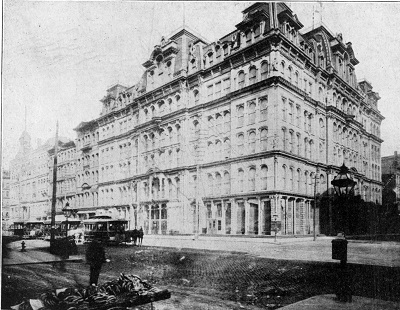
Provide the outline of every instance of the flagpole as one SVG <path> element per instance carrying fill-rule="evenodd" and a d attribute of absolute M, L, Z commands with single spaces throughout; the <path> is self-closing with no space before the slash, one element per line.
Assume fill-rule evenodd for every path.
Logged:
<path fill-rule="evenodd" d="M 55 225 L 56 205 L 56 200 L 57 180 L 57 164 L 58 144 L 58 131 L 59 129 L 58 120 L 56 126 L 55 147 L 54 155 L 53 174 L 53 184 L 51 212 L 51 233 L 50 242 L 50 246 L 51 250 L 53 245 L 54 247 L 55 233 Z"/>

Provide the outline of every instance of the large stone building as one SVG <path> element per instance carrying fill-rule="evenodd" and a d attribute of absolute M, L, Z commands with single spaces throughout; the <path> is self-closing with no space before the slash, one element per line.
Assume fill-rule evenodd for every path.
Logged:
<path fill-rule="evenodd" d="M 68 141 L 64 142 L 60 141 L 58 145 L 57 158 L 56 201 L 55 208 L 56 214 L 59 214 L 59 218 L 62 218 L 62 209 L 66 206 L 67 202 L 72 205 L 75 200 L 77 191 L 76 176 L 76 167 L 77 163 L 76 156 L 76 147 L 74 141 Z M 49 202 L 52 198 L 53 188 L 53 179 L 54 159 L 55 147 L 48 150 L 48 154 L 49 162 L 48 160 L 49 182 Z M 48 217 L 51 217 L 51 206 L 48 210 Z"/>
<path fill-rule="evenodd" d="M 10 174 L 9 170 L 2 170 L 2 194 L 1 199 L 2 203 L 1 207 L 2 219 L 2 230 L 6 230 L 11 226 L 12 222 L 12 217 L 10 205 Z"/>
<path fill-rule="evenodd" d="M 50 217 L 52 188 L 51 186 L 52 175 L 48 167 L 52 168 L 52 162 L 48 152 L 54 145 L 54 139 L 50 139 L 43 144 L 38 139 L 37 147 L 33 148 L 31 144 L 31 137 L 25 130 L 19 139 L 20 143 L 20 148 L 16 156 L 10 163 L 10 200 L 9 204 L 10 216 L 12 222 L 44 221 Z M 60 137 L 59 144 L 62 145 L 69 140 Z"/>
<path fill-rule="evenodd" d="M 324 25 L 307 32 L 300 32 L 303 26 L 287 5 L 282 3 L 256 3 L 243 11 L 243 19 L 232 32 L 211 43 L 188 29 L 181 29 L 168 38 L 163 38 L 143 64 L 145 71 L 140 82 L 129 88 L 118 84 L 107 90 L 100 118 L 94 120 L 87 138 L 98 132 L 98 202 L 97 211 L 128 219 L 131 227 L 142 226 L 148 234 L 183 233 L 194 233 L 198 228 L 201 233 L 222 234 L 269 234 L 273 228 L 272 218 L 276 220 L 282 234 L 309 234 L 313 232 L 314 195 L 331 195 L 330 183 L 342 162 L 352 168 L 357 184 L 356 193 L 367 201 L 381 201 L 380 158 L 380 125 L 383 118 L 377 107 L 379 96 L 368 81 L 357 82 L 355 71 L 358 62 L 350 42 L 346 43 L 341 35 L 333 35 Z M 316 204 L 316 231 L 323 231 L 319 221 L 321 211 Z"/>
<path fill-rule="evenodd" d="M 99 171 L 99 153 L 98 149 L 99 133 L 98 125 L 97 121 L 92 121 L 90 122 L 83 122 L 74 130 L 77 132 L 76 147 L 76 195 L 71 205 L 78 210 L 79 218 L 85 219 L 95 215 L 98 205 L 98 193 Z"/>
<path fill-rule="evenodd" d="M 330 232 L 330 221 L 320 219 L 332 218 L 330 208 L 320 209 L 320 204 L 314 204 L 315 197 L 332 195 L 331 182 L 343 163 L 352 168 L 357 184 L 355 192 L 366 201 L 381 201 L 380 125 L 383 118 L 377 107 L 379 96 L 368 81 L 357 81 L 355 71 L 358 62 L 350 42 L 345 43 L 341 34 L 335 35 L 322 25 L 308 31 L 301 31 L 303 25 L 285 3 L 255 3 L 243 11 L 243 19 L 232 31 L 215 42 L 210 42 L 194 32 L 184 28 L 161 40 L 143 64 L 145 70 L 140 81 L 132 86 L 115 85 L 107 90 L 99 117 L 76 127 L 76 195 L 69 200 L 83 219 L 95 214 L 105 214 L 129 220 L 129 229 L 142 226 L 146 234 L 191 233 L 222 234 L 270 234 L 276 222 L 280 234 L 312 234 L 315 226 L 316 232 Z"/>

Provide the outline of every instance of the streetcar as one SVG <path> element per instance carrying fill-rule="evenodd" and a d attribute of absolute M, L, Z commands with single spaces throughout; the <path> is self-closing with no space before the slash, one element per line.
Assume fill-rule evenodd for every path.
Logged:
<path fill-rule="evenodd" d="M 104 215 L 99 215 L 83 221 L 84 227 L 84 236 L 85 242 L 89 242 L 93 240 L 101 240 L 107 243 L 112 243 L 119 244 L 125 241 L 125 233 L 127 229 L 128 225 L 128 221 L 121 219 L 113 219 L 112 217 Z"/>
<path fill-rule="evenodd" d="M 33 239 L 39 238 L 43 236 L 44 228 L 44 221 L 36 220 L 32 221 L 27 221 L 25 224 L 25 231 L 24 238 Z"/>
<path fill-rule="evenodd" d="M 24 236 L 26 229 L 26 222 L 24 221 L 13 222 L 12 228 L 14 236 L 18 236 L 22 238 Z"/>

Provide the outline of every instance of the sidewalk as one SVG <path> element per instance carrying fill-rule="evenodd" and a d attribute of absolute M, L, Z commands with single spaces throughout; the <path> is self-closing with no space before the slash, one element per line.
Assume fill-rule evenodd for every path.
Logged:
<path fill-rule="evenodd" d="M 315 242 L 312 237 L 292 238 L 278 237 L 276 243 L 273 238 L 220 237 L 208 236 L 199 236 L 197 240 L 192 236 L 150 235 L 145 235 L 143 241 L 143 245 L 163 247 L 183 248 L 233 252 L 241 252 L 266 258 L 276 259 L 295 260 L 321 262 L 340 263 L 332 258 L 332 241 L 335 237 L 317 237 Z M 362 242 L 349 240 L 347 254 L 348 252 L 348 263 L 392 267 L 400 267 L 400 243 L 396 242 Z"/>
<path fill-rule="evenodd" d="M 7 246 L 11 249 L 8 254 L 8 257 L 3 259 L 2 264 L 3 266 L 22 265 L 37 264 L 50 263 L 73 262 L 79 262 L 84 261 L 82 257 L 78 255 L 70 255 L 68 259 L 63 259 L 56 255 L 54 255 L 45 250 L 44 251 L 38 250 L 41 248 L 49 248 L 50 244 L 48 241 L 33 239 L 35 240 L 24 240 L 26 247 L 26 252 L 21 252 L 21 241 L 12 242 Z"/>
<path fill-rule="evenodd" d="M 379 310 L 383 309 L 388 310 L 396 310 L 400 309 L 400 303 L 393 302 L 380 300 L 357 296 L 352 296 L 352 303 L 345 303 L 336 301 L 336 296 L 332 294 L 324 295 L 315 296 L 287 306 L 278 309 L 283 310 L 347 310 Z"/>

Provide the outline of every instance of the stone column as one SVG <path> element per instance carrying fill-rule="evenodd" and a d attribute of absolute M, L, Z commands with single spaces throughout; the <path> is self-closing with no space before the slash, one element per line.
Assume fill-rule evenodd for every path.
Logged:
<path fill-rule="evenodd" d="M 247 199 L 244 200 L 245 214 L 245 234 L 246 236 L 249 232 L 250 218 L 250 205 Z"/>
<path fill-rule="evenodd" d="M 161 235 L 162 233 L 161 228 L 161 224 L 162 220 L 161 219 L 161 214 L 162 206 L 160 203 L 159 207 L 158 216 L 159 214 L 158 219 L 159 217 L 158 221 L 159 225 L 158 230 L 158 234 Z"/>
<path fill-rule="evenodd" d="M 148 231 L 147 234 L 151 234 L 152 232 L 152 221 L 151 217 L 152 219 L 151 213 L 152 215 L 152 205 L 150 205 L 152 204 L 148 205 L 149 211 L 148 223 L 149 223 L 148 227 Z"/>
<path fill-rule="evenodd" d="M 238 223 L 237 215 L 238 211 L 237 202 L 233 199 L 231 199 L 231 234 L 237 234 L 238 230 Z"/>
<path fill-rule="evenodd" d="M 222 201 L 222 226 L 221 224 L 222 234 L 224 234 L 225 236 L 226 232 L 226 212 L 227 210 L 226 201 Z"/>
<path fill-rule="evenodd" d="M 258 235 L 262 235 L 265 234 L 265 214 L 264 205 L 260 198 L 258 198 Z"/>

